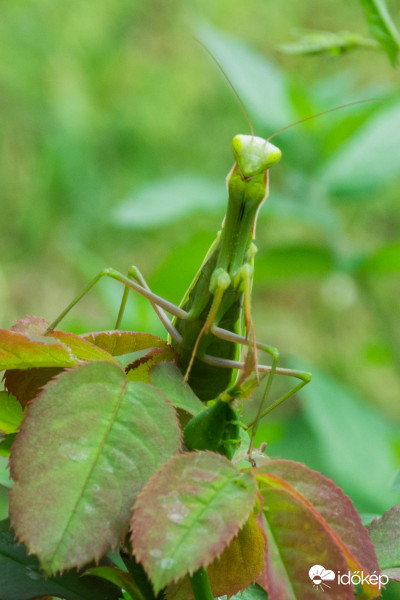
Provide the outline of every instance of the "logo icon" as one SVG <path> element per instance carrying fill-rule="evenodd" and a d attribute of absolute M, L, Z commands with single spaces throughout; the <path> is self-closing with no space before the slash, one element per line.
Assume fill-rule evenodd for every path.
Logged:
<path fill-rule="evenodd" d="M 333 581 L 335 578 L 335 573 L 331 570 L 327 570 L 321 565 L 315 565 L 310 568 L 309 573 L 310 578 L 313 583 L 313 587 L 317 589 L 324 591 L 324 587 L 329 588 L 331 587 L 325 582 L 329 581 Z"/>

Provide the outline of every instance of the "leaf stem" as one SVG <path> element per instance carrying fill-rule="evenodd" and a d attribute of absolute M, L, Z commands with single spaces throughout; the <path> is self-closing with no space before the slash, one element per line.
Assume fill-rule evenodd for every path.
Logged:
<path fill-rule="evenodd" d="M 202 567 L 192 574 L 194 575 L 189 575 L 189 577 L 194 595 L 196 600 L 214 600 L 214 598 L 207 573 L 205 569 Z"/>

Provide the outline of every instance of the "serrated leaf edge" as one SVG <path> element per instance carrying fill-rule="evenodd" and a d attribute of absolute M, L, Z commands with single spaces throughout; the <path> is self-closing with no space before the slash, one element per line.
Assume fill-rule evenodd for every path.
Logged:
<path fill-rule="evenodd" d="M 13 517 L 12 503 L 10 502 L 9 516 L 10 522 L 10 529 L 13 529 L 17 541 L 24 544 L 27 550 L 28 555 L 33 555 L 38 558 L 41 568 L 46 575 L 52 576 L 58 573 L 62 574 L 66 570 L 73 568 L 79 569 L 83 567 L 92 560 L 97 564 L 109 549 L 114 550 L 118 547 L 125 534 L 113 545 L 103 544 L 102 549 L 86 561 L 78 563 L 72 567 L 68 567 L 65 569 L 54 570 L 44 567 L 39 557 L 35 554 L 35 550 L 31 548 L 29 542 L 24 535 L 19 529 L 18 523 L 16 523 Z M 42 388 L 40 393 L 28 403 L 25 416 L 20 429 L 11 447 L 11 454 L 8 466 L 9 466 L 10 474 L 15 483 L 19 480 L 15 476 L 15 471 L 13 465 L 13 448 L 18 448 L 19 434 L 23 432 L 24 422 L 29 410 L 29 406 L 34 403 L 46 392 L 48 387 L 55 385 L 57 379 L 69 372 L 79 370 L 83 365 L 80 364 L 74 367 L 66 368 L 60 373 L 47 382 Z M 93 361 L 93 363 L 105 362 L 112 365 L 120 370 L 123 375 L 125 375 L 123 369 L 113 361 Z M 53 554 L 53 560 L 57 550 L 61 543 L 60 540 Z M 92 361 L 83 363 L 89 365 Z M 128 382 L 125 382 L 125 388 L 126 386 Z"/>
<path fill-rule="evenodd" d="M 134 514 L 131 523 L 131 539 L 132 551 L 136 558 L 142 565 L 149 577 L 157 594 L 162 588 L 171 583 L 175 583 L 181 579 L 186 575 L 191 575 L 202 567 L 207 568 L 212 562 L 220 557 L 226 548 L 238 534 L 246 522 L 257 501 L 257 492 L 255 495 L 254 501 L 249 507 L 248 514 L 244 513 L 245 517 L 241 519 L 235 532 L 230 535 L 230 537 L 225 540 L 224 545 L 220 552 L 216 553 L 209 561 L 203 562 L 199 560 L 194 568 L 179 576 L 171 578 L 171 580 L 158 585 L 151 579 L 151 574 L 148 570 L 143 562 L 143 558 L 139 553 L 135 552 L 134 543 L 134 535 L 135 531 L 132 525 L 134 518 Z M 185 452 L 173 457 L 161 466 L 149 480 L 140 493 L 137 498 L 134 507 L 132 508 L 133 514 L 136 506 L 146 489 L 152 480 L 159 476 L 160 471 L 164 469 L 172 462 L 180 459 L 180 457 L 190 455 L 203 455 L 207 454 L 215 455 L 227 461 L 235 467 L 238 475 L 243 475 L 244 473 L 238 470 L 233 463 L 218 453 L 207 451 L 197 451 L 193 452 Z"/>
<path fill-rule="evenodd" d="M 339 549 L 347 563 L 349 567 L 353 572 L 357 569 L 362 571 L 368 573 L 367 569 L 363 569 L 361 564 L 354 556 L 346 544 L 332 528 L 308 499 L 306 498 L 292 486 L 281 478 L 273 474 L 263 474 L 268 478 L 273 480 L 274 484 L 270 486 L 284 491 L 295 498 L 312 513 L 313 517 L 320 523 L 331 538 L 334 543 Z M 366 587 L 371 590 L 377 590 L 376 586 L 371 584 L 367 583 Z"/>

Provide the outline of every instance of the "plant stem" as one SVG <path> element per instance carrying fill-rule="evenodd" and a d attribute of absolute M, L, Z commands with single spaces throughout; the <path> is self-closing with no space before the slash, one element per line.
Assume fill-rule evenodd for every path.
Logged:
<path fill-rule="evenodd" d="M 213 594 L 211 588 L 208 576 L 206 570 L 202 567 L 192 574 L 194 575 L 189 575 L 189 577 L 194 595 L 196 600 L 214 600 Z"/>

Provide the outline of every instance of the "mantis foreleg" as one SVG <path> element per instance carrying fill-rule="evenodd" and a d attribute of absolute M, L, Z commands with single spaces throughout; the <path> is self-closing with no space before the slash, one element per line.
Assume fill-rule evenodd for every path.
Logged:
<path fill-rule="evenodd" d="M 181 308 L 152 292 L 137 267 L 132 266 L 127 277 L 112 268 L 108 268 L 99 273 L 86 287 L 64 310 L 51 324 L 48 328 L 48 332 L 52 331 L 68 313 L 94 286 L 104 276 L 114 279 L 125 285 L 126 289 L 123 296 L 117 322 L 121 320 L 126 301 L 128 290 L 132 289 L 149 299 L 154 309 L 170 334 L 178 343 L 181 336 L 166 316 L 164 310 L 181 319 L 189 319 L 189 313 Z M 271 375 L 272 371 L 277 374 L 295 377 L 302 380 L 298 385 L 276 401 L 273 405 L 264 410 L 269 390 L 267 390 L 259 409 L 259 413 L 254 422 L 255 423 L 283 401 L 295 393 L 311 379 L 310 374 L 288 369 L 276 367 L 277 356 L 276 349 L 264 344 L 257 342 L 256 346 L 270 354 L 274 361 L 271 366 L 258 364 L 257 368 L 258 372 Z M 216 337 L 242 345 L 249 345 L 248 339 L 235 333 L 213 325 L 210 318 L 209 323 L 210 330 Z M 205 355 L 202 359 L 208 364 L 224 368 L 244 370 L 246 365 L 244 361 L 238 361 Z M 215 304 L 217 309 L 222 296 L 218 295 Z M 135 279 L 141 283 L 136 283 Z"/>

